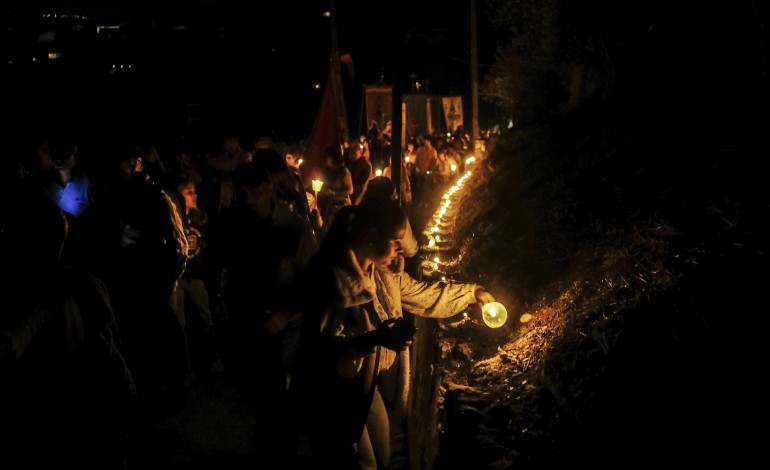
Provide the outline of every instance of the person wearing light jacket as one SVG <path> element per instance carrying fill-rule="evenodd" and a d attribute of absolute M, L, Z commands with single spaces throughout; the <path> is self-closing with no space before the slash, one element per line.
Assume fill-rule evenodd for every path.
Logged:
<path fill-rule="evenodd" d="M 408 348 L 412 343 L 415 330 L 410 321 L 404 318 L 404 310 L 425 317 L 444 318 L 459 314 L 471 304 L 492 302 L 495 298 L 481 286 L 473 283 L 445 282 L 426 283 L 415 280 L 404 271 L 401 244 L 406 228 L 406 217 L 396 203 L 378 198 L 364 199 L 358 206 L 346 206 L 338 214 L 318 253 L 311 259 L 305 272 L 303 286 L 302 329 L 290 382 L 290 388 L 300 434 L 310 441 L 317 463 L 337 468 L 366 469 L 386 469 L 390 459 L 390 441 L 388 415 L 382 397 L 377 389 L 378 375 L 398 363 L 402 376 L 399 381 L 398 406 L 404 406 L 408 392 Z"/>

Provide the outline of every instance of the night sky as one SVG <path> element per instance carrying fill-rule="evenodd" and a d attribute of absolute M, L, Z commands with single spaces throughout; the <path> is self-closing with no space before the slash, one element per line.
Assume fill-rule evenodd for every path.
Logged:
<path fill-rule="evenodd" d="M 9 76 L 15 91 L 10 109 L 20 122 L 45 123 L 76 115 L 96 126 L 144 124 L 157 132 L 178 133 L 189 103 L 207 103 L 214 119 L 227 119 L 255 133 L 273 132 L 280 140 L 300 140 L 308 134 L 317 110 L 328 72 L 331 45 L 330 20 L 322 14 L 330 5 L 325 1 L 247 2 L 243 0 L 187 1 L 74 0 L 51 2 L 10 2 L 8 11 L 17 12 L 11 16 L 11 54 L 15 62 Z M 361 128 L 363 85 L 383 80 L 408 94 L 413 77 L 423 84 L 429 93 L 470 97 L 470 1 L 450 6 L 445 2 L 391 2 L 381 5 L 351 0 L 335 1 L 340 52 L 351 56 L 354 64 L 344 82 L 352 132 Z M 491 62 L 496 48 L 487 26 L 483 1 L 478 4 L 480 76 Z M 72 26 L 40 19 L 44 10 L 87 16 L 84 28 L 73 34 Z M 29 63 L 30 52 L 60 45 L 65 48 L 62 63 Z M 89 33 L 96 25 L 123 25 L 120 36 L 113 31 L 111 39 Z M 38 36 L 52 29 L 60 30 L 53 44 L 40 44 Z"/>

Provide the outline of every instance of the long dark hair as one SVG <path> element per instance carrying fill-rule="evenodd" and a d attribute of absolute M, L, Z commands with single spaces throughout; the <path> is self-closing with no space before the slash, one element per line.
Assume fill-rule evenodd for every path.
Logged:
<path fill-rule="evenodd" d="M 361 201 L 358 205 L 343 206 L 336 214 L 331 224 L 329 231 L 322 241 L 318 256 L 332 262 L 342 256 L 345 251 L 363 238 L 369 230 L 373 229 L 383 237 L 389 236 L 406 223 L 406 216 L 397 203 L 388 199 L 370 198 Z"/>
<path fill-rule="evenodd" d="M 339 209 L 330 225 L 329 231 L 323 239 L 320 248 L 311 258 L 299 281 L 303 291 L 311 294 L 306 296 L 298 296 L 290 301 L 295 302 L 304 311 L 311 311 L 318 306 L 337 301 L 337 289 L 334 277 L 330 275 L 332 266 L 339 265 L 347 259 L 347 250 L 364 237 L 372 228 L 384 238 L 394 232 L 406 222 L 406 215 L 395 202 L 373 198 L 356 205 L 343 206 Z"/>

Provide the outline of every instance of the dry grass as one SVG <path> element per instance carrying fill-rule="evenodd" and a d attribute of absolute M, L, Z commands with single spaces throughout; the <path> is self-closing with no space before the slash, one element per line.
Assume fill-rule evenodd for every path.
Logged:
<path fill-rule="evenodd" d="M 741 445 L 737 436 L 719 437 L 727 423 L 742 422 L 741 414 L 757 404 L 744 400 L 735 410 L 730 403 L 750 393 L 742 387 L 716 392 L 712 387 L 714 369 L 743 361 L 738 370 L 754 367 L 754 344 L 740 336 L 747 329 L 746 318 L 725 310 L 728 306 L 740 309 L 753 302 L 751 286 L 761 282 L 745 272 L 766 265 L 763 235 L 751 211 L 757 208 L 755 199 L 736 192 L 736 181 L 724 181 L 720 193 L 697 186 L 679 187 L 669 193 L 669 206 L 658 207 L 659 201 L 651 197 L 652 205 L 629 207 L 624 216 L 595 221 L 603 227 L 586 228 L 579 234 L 564 234 L 576 248 L 567 261 L 522 252 L 538 244 L 535 226 L 512 224 L 523 212 L 525 205 L 510 194 L 505 207 L 512 212 L 499 211 L 500 201 L 492 202 L 496 178 L 511 181 L 506 167 L 480 167 L 466 186 L 454 218 L 459 227 L 452 228 L 457 243 L 441 247 L 442 268 L 456 277 L 479 278 L 509 309 L 508 324 L 492 330 L 482 323 L 478 309 L 470 311 L 468 317 L 441 321 L 442 369 L 448 397 L 481 395 L 476 407 L 485 411 L 480 420 L 473 457 L 502 468 L 535 468 L 577 462 L 611 466 L 655 458 L 650 454 L 633 457 L 647 446 L 638 436 L 653 435 L 657 446 L 677 460 L 692 460 L 691 453 L 719 445 L 709 458 L 728 459 Z M 625 220 L 624 224 L 608 224 L 608 220 Z"/>

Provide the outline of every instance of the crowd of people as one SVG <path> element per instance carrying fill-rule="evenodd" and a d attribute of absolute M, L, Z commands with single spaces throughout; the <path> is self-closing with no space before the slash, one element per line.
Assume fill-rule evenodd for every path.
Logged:
<path fill-rule="evenodd" d="M 405 270 L 405 258 L 416 256 L 420 244 L 405 211 L 437 186 L 448 184 L 463 166 L 456 148 L 425 135 L 414 153 L 402 158 L 401 188 L 396 188 L 388 174 L 376 177 L 366 134 L 352 144 L 328 147 L 324 153 L 323 188 L 319 193 L 304 183 L 300 170 L 303 155 L 299 145 L 284 145 L 264 136 L 245 146 L 237 132 L 222 130 L 198 146 L 180 147 L 166 155 L 150 141 L 132 138 L 113 148 L 114 157 L 99 169 L 82 163 L 80 141 L 65 133 L 49 134 L 30 144 L 1 188 L 13 207 L 1 225 L 3 262 L 16 276 L 4 285 L 7 295 L 20 298 L 19 309 L 0 318 L 0 373 L 3 377 L 2 408 L 16 434 L 8 453 L 19 455 L 34 446 L 41 461 L 97 464 L 102 468 L 125 469 L 125 439 L 132 429 L 184 408 L 190 385 L 218 373 L 236 382 L 256 412 L 254 449 L 279 468 L 285 468 L 300 438 L 308 441 L 318 462 L 336 468 L 386 469 L 390 453 L 386 405 L 404 410 L 409 384 L 409 349 L 415 332 L 408 314 L 439 318 L 455 315 L 471 304 L 495 300 L 481 285 L 457 282 L 424 283 Z M 378 389 L 389 373 L 391 392 L 382 395 Z"/>

